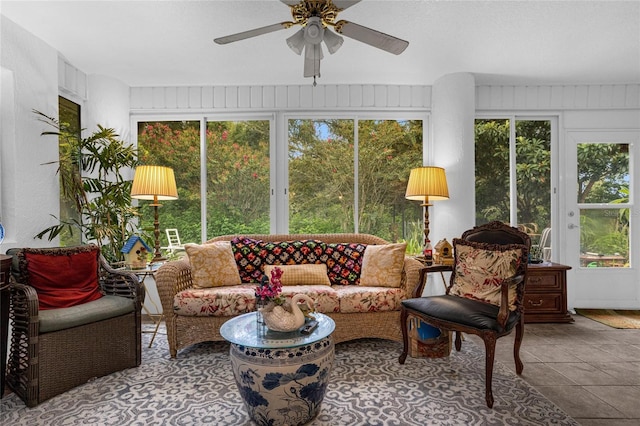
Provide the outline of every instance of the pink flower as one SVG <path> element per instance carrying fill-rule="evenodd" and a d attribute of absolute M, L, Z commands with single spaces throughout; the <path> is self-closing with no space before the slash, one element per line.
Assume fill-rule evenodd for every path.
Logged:
<path fill-rule="evenodd" d="M 260 284 L 255 291 L 256 298 L 260 298 L 262 300 L 272 299 L 277 303 L 282 301 L 280 295 L 282 290 L 282 286 L 281 279 L 283 272 L 281 268 L 276 267 L 271 271 L 271 275 L 270 279 L 264 274 L 262 278 Z"/>

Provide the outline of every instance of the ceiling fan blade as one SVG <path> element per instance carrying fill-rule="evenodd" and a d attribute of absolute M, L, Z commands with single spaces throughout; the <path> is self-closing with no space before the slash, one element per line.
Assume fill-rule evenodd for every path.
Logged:
<path fill-rule="evenodd" d="M 250 30 L 214 39 L 214 42 L 218 44 L 226 44 L 250 38 L 280 30 L 289 28 L 293 25 L 296 25 L 292 22 L 282 22 L 280 23 L 274 24 Z"/>
<path fill-rule="evenodd" d="M 336 32 L 364 43 L 397 55 L 403 52 L 409 44 L 409 42 L 369 28 L 347 21 L 341 20 L 335 24 L 334 29 L 335 27 Z"/>
<path fill-rule="evenodd" d="M 342 11 L 360 2 L 362 0 L 333 0 L 333 2 L 332 2 L 336 7 Z"/>

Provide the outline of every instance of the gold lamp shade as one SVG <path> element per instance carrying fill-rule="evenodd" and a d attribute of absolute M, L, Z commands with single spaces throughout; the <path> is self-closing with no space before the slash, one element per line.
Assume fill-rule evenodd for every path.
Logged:
<path fill-rule="evenodd" d="M 135 171 L 131 194 L 132 198 L 147 200 L 154 200 L 155 203 L 159 200 L 173 200 L 178 199 L 177 187 L 173 169 L 162 166 L 138 166 Z"/>
<path fill-rule="evenodd" d="M 420 201 L 424 201 L 425 205 L 429 205 L 428 201 L 449 199 L 448 188 L 444 169 L 440 167 L 428 166 L 425 166 L 412 169 L 410 175 L 405 195 L 406 199 Z"/>
<path fill-rule="evenodd" d="M 424 208 L 424 224 L 425 246 L 429 241 L 429 206 L 431 205 L 428 201 L 449 199 L 448 188 L 444 169 L 440 167 L 428 166 L 422 166 L 411 170 L 405 196 L 406 199 L 413 200 L 422 201 Z"/>
<path fill-rule="evenodd" d="M 177 187 L 174 172 L 172 168 L 161 166 L 138 166 L 135 171 L 131 192 L 131 197 L 144 200 L 153 200 L 152 206 L 154 207 L 154 225 L 155 247 L 153 262 L 160 262 L 166 260 L 162 255 L 160 251 L 159 232 L 159 224 L 158 207 L 160 207 L 159 200 L 174 200 L 178 199 Z"/>

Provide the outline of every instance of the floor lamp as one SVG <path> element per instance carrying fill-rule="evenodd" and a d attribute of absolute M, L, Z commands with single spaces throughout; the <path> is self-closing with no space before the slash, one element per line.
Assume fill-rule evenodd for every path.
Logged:
<path fill-rule="evenodd" d="M 424 225 L 425 245 L 429 240 L 429 211 L 430 201 L 449 199 L 447 182 L 444 169 L 439 167 L 429 166 L 422 166 L 411 170 L 405 196 L 406 199 L 413 200 L 422 201 L 424 208 Z"/>
<path fill-rule="evenodd" d="M 162 255 L 160 249 L 159 232 L 159 222 L 158 209 L 161 205 L 159 200 L 174 200 L 178 198 L 176 182 L 173 169 L 161 166 L 138 166 L 135 171 L 131 194 L 132 198 L 154 201 L 149 205 L 154 207 L 154 224 L 155 246 L 154 257 L 151 262 L 157 262 L 167 260 Z"/>

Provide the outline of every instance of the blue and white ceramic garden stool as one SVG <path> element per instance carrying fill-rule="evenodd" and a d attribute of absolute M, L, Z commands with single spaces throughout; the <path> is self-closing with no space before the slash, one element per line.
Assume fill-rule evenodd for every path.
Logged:
<path fill-rule="evenodd" d="M 303 335 L 298 331 L 284 333 L 267 330 L 256 322 L 256 313 L 252 312 L 231 319 L 222 325 L 220 333 L 227 341 L 231 342 L 230 357 L 236 383 L 250 417 L 259 425 L 303 425 L 315 418 L 319 412 L 322 401 L 325 395 L 334 361 L 334 343 L 331 335 L 335 328 L 335 322 L 325 314 L 313 313 L 319 325 L 310 335 Z"/>

